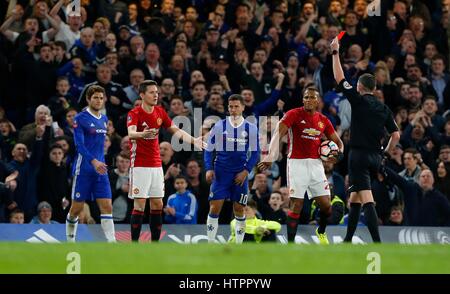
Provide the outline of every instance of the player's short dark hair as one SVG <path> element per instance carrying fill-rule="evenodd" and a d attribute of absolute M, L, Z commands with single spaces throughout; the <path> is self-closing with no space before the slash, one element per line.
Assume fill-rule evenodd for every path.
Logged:
<path fill-rule="evenodd" d="M 303 95 L 305 95 L 306 91 L 313 91 L 318 93 L 320 97 L 320 93 L 319 90 L 314 86 L 312 85 L 310 86 L 305 87 L 304 92 L 303 90 Z"/>
<path fill-rule="evenodd" d="M 104 93 L 102 94 L 106 95 L 105 89 L 101 86 L 97 85 L 90 85 L 86 92 L 86 99 L 90 100 L 93 95 L 93 94 L 98 93 Z"/>
<path fill-rule="evenodd" d="M 158 86 L 157 82 L 153 80 L 145 80 L 139 84 L 139 94 L 144 94 L 149 86 Z"/>
<path fill-rule="evenodd" d="M 228 101 L 238 101 L 243 105 L 244 105 L 244 101 L 243 97 L 239 94 L 233 94 L 229 97 Z"/>
<path fill-rule="evenodd" d="M 374 75 L 368 73 L 364 73 L 366 74 L 361 75 L 358 80 L 360 83 L 366 90 L 371 91 L 375 90 L 376 84 L 375 78 Z"/>

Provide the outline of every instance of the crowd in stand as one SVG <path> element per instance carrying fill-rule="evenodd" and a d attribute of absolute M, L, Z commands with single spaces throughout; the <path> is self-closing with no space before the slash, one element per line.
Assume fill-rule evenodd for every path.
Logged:
<path fill-rule="evenodd" d="M 385 161 L 384 167 L 374 178 L 373 191 L 380 224 L 389 225 L 450 226 L 450 115 L 449 56 L 450 0 L 384 0 L 375 15 L 368 13 L 369 0 L 245 0 L 241 1 L 225 0 L 82 0 L 80 9 L 66 9 L 71 0 L 7 0 L 0 3 L 0 75 L 0 222 L 23 223 L 64 223 L 71 200 L 71 174 L 75 152 L 73 141 L 73 117 L 86 106 L 85 93 L 87 86 L 95 84 L 104 87 L 108 96 L 104 112 L 109 118 L 105 152 L 113 196 L 113 215 L 115 223 L 129 223 L 132 201 L 128 199 L 129 140 L 126 128 L 127 111 L 141 104 L 137 86 L 144 80 L 153 79 L 160 85 L 160 102 L 175 123 L 189 125 L 191 134 L 207 134 L 213 123 L 208 117 L 226 118 L 227 98 L 234 93 L 241 93 L 245 101 L 245 117 L 253 117 L 269 137 L 274 124 L 265 126 L 263 117 L 281 118 L 288 110 L 302 106 L 302 89 L 314 83 L 322 97 L 320 111 L 328 117 L 347 146 L 350 134 L 351 108 L 345 97 L 335 89 L 328 43 L 342 30 L 347 31 L 341 41 L 341 53 L 346 79 L 354 84 L 362 73 L 374 73 L 377 84 L 376 97 L 392 109 L 402 134 L 400 143 Z M 209 185 L 205 183 L 202 152 L 177 149 L 170 135 L 162 130 L 159 140 L 165 180 L 164 210 L 166 224 L 205 223 L 208 210 Z M 289 189 L 286 182 L 286 143 L 278 159 L 266 172 L 253 171 L 250 175 L 250 196 L 257 205 L 256 217 L 284 224 L 289 200 Z M 348 178 L 347 159 L 349 148 L 345 148 L 345 158 L 337 164 L 324 163 L 326 174 L 333 189 L 333 211 L 329 224 L 345 223 Z M 99 223 L 99 208 L 93 203 L 87 203 L 80 223 Z M 301 223 L 316 223 L 317 214 L 314 203 L 306 202 L 301 218 Z M 232 218 L 231 203 L 226 203 L 219 221 L 229 224 Z"/>

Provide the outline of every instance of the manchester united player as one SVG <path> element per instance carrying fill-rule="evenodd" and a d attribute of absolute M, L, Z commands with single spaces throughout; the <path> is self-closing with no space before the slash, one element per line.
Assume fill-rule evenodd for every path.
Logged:
<path fill-rule="evenodd" d="M 310 199 L 313 197 L 318 204 L 320 209 L 320 216 L 319 227 L 315 230 L 321 244 L 328 244 L 328 239 L 325 232 L 327 220 L 331 213 L 330 193 L 329 186 L 324 170 L 323 165 L 319 157 L 318 151 L 323 134 L 338 145 L 339 149 L 330 160 L 335 162 L 342 156 L 343 148 L 343 143 L 337 134 L 328 118 L 316 111 L 319 101 L 319 93 L 316 88 L 309 87 L 304 92 L 303 101 L 304 107 L 296 108 L 288 111 L 278 124 L 274 136 L 271 141 L 269 149 L 269 155 L 257 166 L 264 171 L 270 166 L 273 159 L 278 157 L 278 147 L 279 141 L 284 135 L 288 134 L 289 153 L 287 166 L 288 184 L 290 192 L 290 208 L 288 214 L 287 224 L 288 240 L 290 242 L 294 241 L 297 230 L 298 222 L 303 204 L 305 191 Z"/>
<path fill-rule="evenodd" d="M 164 178 L 160 156 L 158 134 L 161 127 L 166 129 L 175 136 L 196 146 L 202 150 L 206 145 L 201 137 L 195 138 L 190 135 L 173 124 L 171 120 L 163 108 L 157 105 L 159 92 L 157 82 L 150 80 L 145 80 L 139 86 L 139 94 L 142 99 L 142 105 L 136 107 L 129 112 L 127 120 L 128 134 L 130 138 L 131 163 L 130 172 L 130 183 L 129 198 L 134 199 L 134 207 L 131 217 L 131 235 L 133 241 L 138 241 L 140 234 L 146 201 L 150 197 L 150 228 L 152 241 L 158 241 L 160 237 L 162 221 L 162 214 L 164 190 Z"/>

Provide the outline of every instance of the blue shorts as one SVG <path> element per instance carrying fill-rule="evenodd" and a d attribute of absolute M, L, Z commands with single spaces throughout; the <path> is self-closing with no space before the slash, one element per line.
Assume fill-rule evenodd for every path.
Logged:
<path fill-rule="evenodd" d="M 242 186 L 234 184 L 235 176 L 240 172 L 229 172 L 221 170 L 215 170 L 215 177 L 211 185 L 210 190 L 209 201 L 216 200 L 229 199 L 242 205 L 247 205 L 248 193 L 248 177 L 244 182 Z"/>
<path fill-rule="evenodd" d="M 112 197 L 111 189 L 109 179 L 107 175 L 75 175 L 73 181 L 71 198 L 77 202 L 92 201 L 103 198 L 111 199 Z"/>

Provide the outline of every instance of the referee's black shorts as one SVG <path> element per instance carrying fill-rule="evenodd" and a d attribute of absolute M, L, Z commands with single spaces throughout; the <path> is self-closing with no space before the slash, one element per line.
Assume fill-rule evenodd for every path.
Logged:
<path fill-rule="evenodd" d="M 349 160 L 348 164 L 349 170 L 349 192 L 357 192 L 363 190 L 371 190 L 371 180 L 376 177 L 380 167 L 382 158 L 379 152 L 372 151 L 361 149 L 351 149 L 349 152 Z"/>

